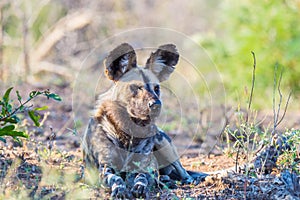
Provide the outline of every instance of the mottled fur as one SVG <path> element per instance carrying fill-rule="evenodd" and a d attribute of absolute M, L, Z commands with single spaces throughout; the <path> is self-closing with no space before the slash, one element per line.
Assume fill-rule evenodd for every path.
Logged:
<path fill-rule="evenodd" d="M 145 197 L 148 188 L 157 184 L 156 177 L 159 170 L 160 175 L 167 175 L 174 179 L 187 183 L 200 180 L 204 175 L 195 173 L 189 173 L 181 166 L 177 152 L 170 139 L 166 134 L 154 124 L 161 111 L 160 88 L 160 82 L 166 80 L 174 70 L 179 58 L 175 45 L 169 44 L 161 46 L 155 52 L 150 55 L 145 67 L 140 67 L 136 65 L 136 55 L 134 50 L 129 44 L 125 43 L 112 50 L 105 61 L 105 70 L 107 77 L 116 83 L 106 94 L 100 96 L 94 117 L 90 120 L 88 128 L 84 137 L 84 158 L 87 165 L 92 166 L 96 166 L 100 172 L 104 174 L 104 181 L 107 186 L 111 188 L 112 196 L 122 197 L 128 194 L 126 186 L 130 186 L 130 193 L 136 197 Z"/>

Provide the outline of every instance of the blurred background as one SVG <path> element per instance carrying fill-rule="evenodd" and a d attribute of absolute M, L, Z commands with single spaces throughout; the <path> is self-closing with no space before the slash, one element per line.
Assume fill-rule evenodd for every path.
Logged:
<path fill-rule="evenodd" d="M 1 0 L 0 5 L 0 90 L 2 94 L 8 86 L 14 86 L 23 92 L 35 89 L 50 89 L 64 97 L 64 102 L 59 106 L 61 112 L 58 124 L 61 128 L 61 133 L 72 127 L 74 115 L 76 128 L 83 130 L 89 114 L 86 110 L 92 110 L 96 95 L 108 89 L 111 83 L 104 79 L 102 61 L 106 54 L 118 43 L 130 41 L 133 46 L 141 50 L 143 44 L 139 41 L 147 41 L 148 47 L 156 46 L 160 38 L 157 29 L 161 28 L 163 41 L 176 41 L 182 56 L 178 69 L 178 74 L 164 85 L 166 89 L 164 113 L 162 125 L 168 131 L 191 133 L 191 131 L 206 132 L 211 123 L 221 124 L 216 134 L 222 129 L 223 117 L 231 110 L 248 106 L 251 87 L 254 58 L 251 51 L 255 53 L 256 60 L 255 83 L 252 108 L 262 110 L 262 119 L 272 114 L 272 106 L 274 99 L 279 103 L 279 96 L 274 94 L 274 79 L 277 84 L 275 92 L 282 72 L 282 79 L 280 86 L 283 99 L 282 108 L 287 100 L 289 93 L 292 92 L 292 97 L 289 103 L 287 118 L 285 126 L 293 127 L 299 125 L 300 66 L 300 0 L 280 0 L 276 1 L 246 0 L 242 1 L 232 0 L 213 0 L 209 1 L 201 0 L 182 1 L 178 0 L 169 1 L 147 0 L 104 1 L 86 0 Z M 133 31 L 130 38 L 126 38 L 126 32 L 140 29 L 145 31 Z M 73 110 L 74 114 L 66 117 L 66 113 Z M 154 32 L 148 32 L 153 30 L 144 27 L 156 27 Z M 148 38 L 138 37 L 143 34 L 148 34 Z M 203 140 L 201 134 L 196 139 Z M 125 36 L 117 36 L 125 32 Z M 184 79 L 188 83 L 181 84 Z M 147 54 L 153 50 L 149 48 Z M 189 86 L 187 91 L 185 85 Z M 180 115 L 180 119 L 175 118 Z"/>

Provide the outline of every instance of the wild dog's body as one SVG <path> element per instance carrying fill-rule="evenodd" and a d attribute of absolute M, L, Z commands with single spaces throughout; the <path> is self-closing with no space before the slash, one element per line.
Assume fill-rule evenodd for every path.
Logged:
<path fill-rule="evenodd" d="M 151 171 L 154 173 L 159 169 L 162 174 L 169 175 L 184 182 L 191 182 L 195 179 L 189 175 L 183 168 L 179 162 L 177 153 L 169 137 L 155 125 L 155 120 L 159 116 L 161 108 L 159 83 L 167 79 L 173 71 L 179 56 L 174 45 L 162 45 L 156 52 L 152 53 L 146 64 L 146 67 L 138 67 L 136 64 L 136 56 L 132 47 L 127 44 L 122 44 L 111 52 L 107 58 L 105 64 L 107 77 L 117 83 L 105 94 L 100 96 L 95 116 L 90 121 L 89 126 L 84 138 L 84 147 L 85 161 L 89 164 L 97 166 L 99 170 L 105 169 L 105 182 L 112 190 L 112 195 L 122 196 L 125 190 L 125 183 L 123 182 L 126 177 L 121 178 L 115 174 L 123 172 L 129 172 L 134 175 L 132 186 L 131 192 L 136 196 L 143 196 L 146 192 L 146 188 L 155 181 L 149 179 Z"/>

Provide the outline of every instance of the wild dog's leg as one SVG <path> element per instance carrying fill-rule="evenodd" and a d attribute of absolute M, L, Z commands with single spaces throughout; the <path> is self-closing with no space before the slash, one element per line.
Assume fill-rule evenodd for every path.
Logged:
<path fill-rule="evenodd" d="M 158 161 L 159 166 L 163 166 L 160 170 L 160 174 L 171 176 L 169 177 L 173 179 L 182 181 L 182 183 L 187 184 L 193 183 L 198 184 L 202 178 L 204 178 L 206 175 L 202 173 L 193 172 L 193 176 L 192 176 L 184 169 L 179 160 L 179 157 L 175 147 L 172 143 L 171 139 L 162 131 L 160 129 L 157 135 L 155 146 L 154 153 L 155 156 Z"/>
<path fill-rule="evenodd" d="M 159 130 L 157 136 L 155 145 L 155 149 L 154 154 L 157 160 L 160 167 L 162 166 L 164 167 L 160 169 L 160 172 L 164 175 L 174 176 L 175 172 L 177 176 L 170 178 L 175 178 L 184 182 L 185 183 L 192 183 L 193 179 L 186 171 L 181 165 L 180 161 L 179 160 L 179 156 L 174 145 L 173 145 L 171 140 L 163 131 Z"/>
<path fill-rule="evenodd" d="M 109 157 L 109 153 L 107 153 L 110 149 L 103 140 L 106 138 L 101 133 L 102 130 L 97 126 L 97 124 L 93 118 L 91 118 L 82 143 L 83 147 L 83 155 L 86 167 L 89 168 L 96 168 L 103 179 L 104 184 L 111 189 L 111 197 L 125 197 L 126 193 L 126 186 L 123 180 L 120 176 L 116 175 L 114 170 L 106 165 L 101 164 L 101 161 L 104 160 L 103 158 Z"/>
<path fill-rule="evenodd" d="M 199 172 L 190 171 L 186 171 L 181 164 L 180 161 L 177 161 L 173 163 L 172 162 L 171 166 L 174 167 L 174 171 L 173 169 L 169 176 L 174 179 L 178 179 L 178 177 L 182 177 L 186 176 L 187 173 L 189 177 L 190 178 L 185 179 L 181 179 L 183 184 L 188 184 L 192 183 L 196 185 L 200 183 L 200 182 L 204 180 L 204 179 L 208 174 L 203 173 Z M 181 173 L 183 174 L 180 174 Z"/>

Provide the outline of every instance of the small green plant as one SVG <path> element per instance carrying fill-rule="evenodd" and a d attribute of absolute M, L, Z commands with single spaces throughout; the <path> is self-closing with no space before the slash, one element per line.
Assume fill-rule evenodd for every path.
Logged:
<path fill-rule="evenodd" d="M 245 168 L 247 176 L 250 169 L 250 163 L 253 159 L 255 155 L 255 153 L 259 147 L 259 141 L 265 140 L 262 138 L 266 137 L 266 133 L 261 131 L 257 128 L 257 124 L 255 122 L 255 118 L 254 116 L 253 122 L 246 121 L 247 116 L 246 118 L 242 113 L 241 115 L 242 112 L 237 111 L 238 115 L 237 129 L 233 130 L 228 126 L 225 128 L 224 132 L 227 139 L 227 145 L 226 154 L 234 159 L 236 164 L 236 170 L 237 172 L 237 167 L 241 158 L 246 162 Z M 232 138 L 234 142 L 231 142 Z"/>
<path fill-rule="evenodd" d="M 283 141 L 285 144 L 283 150 L 283 152 L 278 162 L 279 166 L 284 169 L 292 169 L 292 171 L 297 172 L 299 175 L 300 171 L 300 165 L 299 167 L 300 162 L 299 157 L 300 149 L 296 148 L 300 146 L 300 130 L 289 130 L 284 133 L 282 138 L 286 139 Z"/>
<path fill-rule="evenodd" d="M 256 119 L 256 112 L 251 112 L 251 108 L 253 96 L 255 81 L 256 60 L 255 53 L 251 51 L 253 58 L 253 67 L 252 78 L 251 91 L 249 96 L 248 103 L 247 112 L 242 112 L 239 107 L 236 113 L 237 119 L 236 124 L 237 128 L 236 130 L 232 130 L 227 126 L 224 131 L 226 137 L 227 143 L 227 148 L 226 153 L 231 157 L 233 156 L 233 152 L 237 153 L 235 159 L 236 165 L 236 172 L 237 170 L 238 162 L 242 154 L 246 161 L 246 173 L 248 176 L 250 160 L 251 161 L 255 153 L 260 136 L 260 132 L 257 128 Z M 230 145 L 230 136 L 235 140 L 232 147 Z"/>
<path fill-rule="evenodd" d="M 285 116 L 292 92 L 289 93 L 284 108 L 283 113 L 280 112 L 282 108 L 283 99 L 283 95 L 281 91 L 282 71 L 278 76 L 278 65 L 275 65 L 274 70 L 273 99 L 273 127 L 272 131 L 265 130 L 261 131 L 257 128 L 256 115 L 254 115 L 250 108 L 252 102 L 255 79 L 255 71 L 256 63 L 255 54 L 252 52 L 254 60 L 252 79 L 252 85 L 247 112 L 242 112 L 238 108 L 237 115 L 236 130 L 231 130 L 228 126 L 224 131 L 227 141 L 227 146 L 226 153 L 231 157 L 233 157 L 233 152 L 237 153 L 235 158 L 236 165 L 236 171 L 241 155 L 246 160 L 245 171 L 246 175 L 249 176 L 252 168 L 252 161 L 256 172 L 266 173 L 270 173 L 274 168 L 279 166 L 284 169 L 291 169 L 294 171 L 299 172 L 299 149 L 296 148 L 300 143 L 299 134 L 299 130 L 293 130 L 280 133 L 276 130 L 277 127 L 282 121 Z M 277 107 L 276 106 L 276 91 L 278 92 L 279 100 Z M 235 140 L 232 144 L 230 140 L 230 137 Z M 281 160 L 277 163 L 280 156 Z"/>
<path fill-rule="evenodd" d="M 28 105 L 32 100 L 39 96 L 44 96 L 49 99 L 53 99 L 57 101 L 61 101 L 62 100 L 60 96 L 54 93 L 52 93 L 48 90 L 42 91 L 33 91 L 29 93 L 29 97 L 25 100 L 20 96 L 19 91 L 16 91 L 17 101 L 18 101 L 17 106 L 13 100 L 10 96 L 13 87 L 10 88 L 6 90 L 6 91 L 0 100 L 0 140 L 6 143 L 5 136 L 9 136 L 14 138 L 16 141 L 20 137 L 28 138 L 28 135 L 23 131 L 18 131 L 16 125 L 21 121 L 17 114 L 23 113 L 27 113 L 30 118 L 36 126 L 40 126 L 40 121 L 39 123 L 40 117 L 38 111 L 46 110 L 48 108 L 47 106 L 39 107 L 33 107 L 33 105 Z"/>

